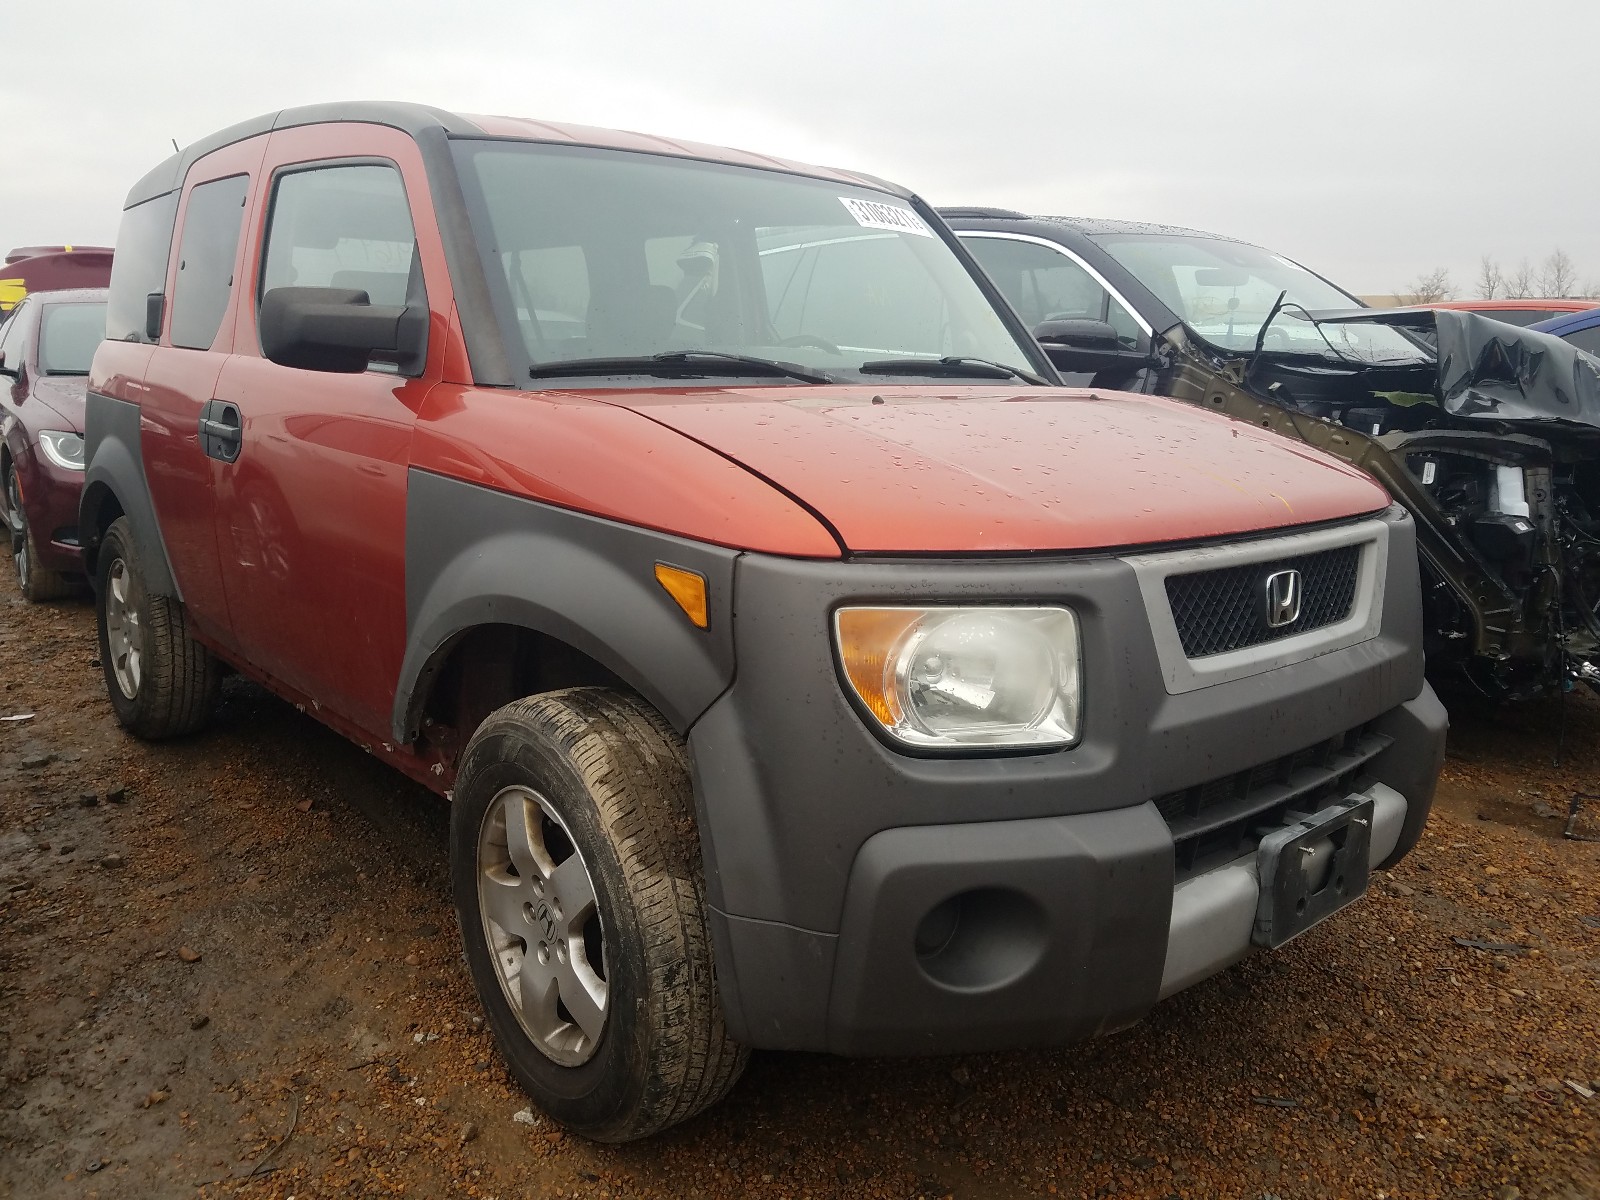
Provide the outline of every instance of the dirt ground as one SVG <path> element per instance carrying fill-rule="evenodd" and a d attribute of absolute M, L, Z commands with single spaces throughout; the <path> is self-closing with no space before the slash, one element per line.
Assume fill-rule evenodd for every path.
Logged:
<path fill-rule="evenodd" d="M 0 591 L 0 716 L 35 715 L 0 723 L 0 1197 L 726 1197 L 1390 1197 L 1600 1197 L 1600 1093 L 1600 1000 L 1600 846 L 1560 839 L 1568 796 L 1592 783 L 1600 756 L 1600 703 L 1576 696 L 1567 704 L 1564 762 L 1551 765 L 1561 713 L 1553 703 L 1496 717 L 1458 713 L 1439 807 L 1421 848 L 1363 902 L 1272 956 L 1261 955 L 1167 1003 L 1126 1033 L 1066 1050 L 946 1060 L 862 1061 L 760 1053 L 726 1103 L 650 1143 L 606 1149 L 566 1136 L 543 1120 L 510 1082 L 476 1012 L 447 898 L 443 804 L 288 706 L 235 679 L 213 730 L 181 744 L 143 746 L 120 734 L 105 703 L 88 602 L 32 608 L 20 603 L 8 566 Z M 1600 804 L 1580 829 L 1600 833 Z"/>

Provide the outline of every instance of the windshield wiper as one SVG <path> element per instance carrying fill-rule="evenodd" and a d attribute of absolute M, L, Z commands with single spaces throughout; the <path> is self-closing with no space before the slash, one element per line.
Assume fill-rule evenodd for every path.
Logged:
<path fill-rule="evenodd" d="M 659 353 L 651 355 L 584 358 L 533 364 L 528 374 L 534 378 L 626 374 L 643 374 L 667 377 L 703 376 L 751 376 L 788 377 L 811 383 L 826 384 L 836 382 L 831 375 L 796 364 L 752 356 L 706 350 L 685 350 Z"/>
<path fill-rule="evenodd" d="M 1258 330 L 1254 343 L 1252 355 L 1247 362 L 1241 377 L 1241 383 L 1245 386 L 1249 385 L 1254 368 L 1263 354 L 1266 336 L 1272 323 L 1284 309 L 1287 293 L 1286 289 L 1281 291 Z"/>
<path fill-rule="evenodd" d="M 1048 385 L 1048 381 L 1039 375 L 997 361 L 965 356 L 946 356 L 938 358 L 911 357 L 871 360 L 862 363 L 857 369 L 865 374 L 899 374 L 945 376 L 998 379 L 1020 379 L 1034 385 Z"/>

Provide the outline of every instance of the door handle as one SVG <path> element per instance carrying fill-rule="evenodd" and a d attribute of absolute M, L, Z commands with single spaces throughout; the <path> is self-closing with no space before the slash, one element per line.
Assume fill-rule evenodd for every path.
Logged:
<path fill-rule="evenodd" d="M 241 439 L 241 430 L 237 426 L 213 419 L 203 419 L 199 422 L 202 434 L 207 435 L 214 439 L 238 445 Z"/>
<path fill-rule="evenodd" d="M 229 463 L 236 461 L 242 448 L 242 418 L 236 405 L 214 399 L 203 405 L 199 416 L 198 429 L 201 448 L 205 455 Z"/>

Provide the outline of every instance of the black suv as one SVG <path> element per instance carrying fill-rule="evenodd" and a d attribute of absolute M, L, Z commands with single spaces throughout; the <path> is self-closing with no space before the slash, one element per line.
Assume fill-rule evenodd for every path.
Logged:
<path fill-rule="evenodd" d="M 1068 382 L 1169 395 L 1280 432 L 1347 460 L 1377 478 L 1417 518 L 1430 668 L 1435 677 L 1462 677 L 1491 698 L 1521 698 L 1581 681 L 1600 686 L 1600 361 L 1553 337 L 1466 312 L 1425 309 L 1365 310 L 1356 298 L 1288 258 L 1248 243 L 1194 230 L 1124 221 L 1032 216 L 999 209 L 945 208 L 940 211 L 1027 322 Z"/>

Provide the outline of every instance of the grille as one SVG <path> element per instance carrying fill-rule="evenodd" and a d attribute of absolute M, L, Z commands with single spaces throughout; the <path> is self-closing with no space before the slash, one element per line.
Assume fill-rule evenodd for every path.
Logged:
<path fill-rule="evenodd" d="M 1191 659 L 1241 649 L 1330 625 L 1347 618 L 1353 606 L 1363 545 L 1357 544 L 1309 554 L 1200 572 L 1167 576 L 1164 583 L 1184 654 Z M 1284 570 L 1298 570 L 1301 575 L 1301 613 L 1295 621 L 1275 629 L 1267 624 L 1265 582 L 1268 576 Z"/>
<path fill-rule="evenodd" d="M 1179 880 L 1250 853 L 1264 831 L 1280 826 L 1289 811 L 1315 812 L 1327 802 L 1358 790 L 1357 777 L 1368 763 L 1390 745 L 1393 739 L 1362 726 L 1317 744 L 1233 774 L 1158 797 L 1154 801 L 1174 836 Z"/>

